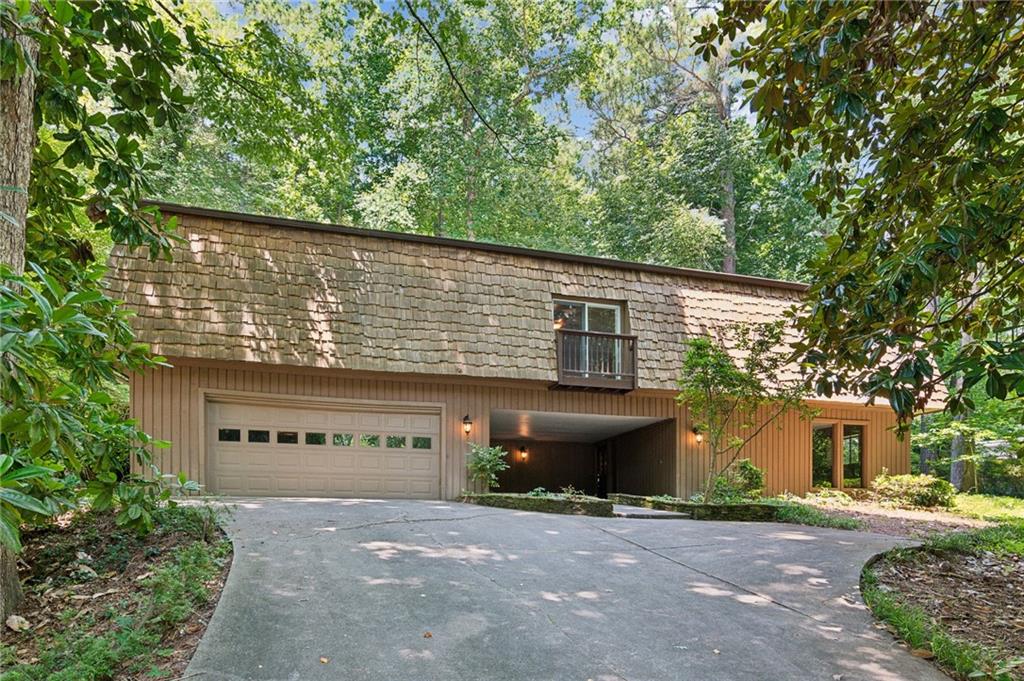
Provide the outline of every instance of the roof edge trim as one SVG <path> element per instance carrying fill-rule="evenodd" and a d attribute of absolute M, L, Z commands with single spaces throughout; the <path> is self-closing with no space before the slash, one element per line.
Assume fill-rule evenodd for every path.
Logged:
<path fill-rule="evenodd" d="M 142 204 L 156 207 L 163 213 L 209 218 L 288 228 L 335 233 L 356 236 L 366 236 L 401 241 L 439 245 L 462 249 L 516 255 L 567 262 L 587 264 L 619 269 L 666 274 L 715 281 L 805 292 L 808 288 L 807 284 L 753 276 L 633 262 L 615 259 L 467 240 L 361 228 L 332 224 L 190 206 L 155 200 L 145 200 Z"/>

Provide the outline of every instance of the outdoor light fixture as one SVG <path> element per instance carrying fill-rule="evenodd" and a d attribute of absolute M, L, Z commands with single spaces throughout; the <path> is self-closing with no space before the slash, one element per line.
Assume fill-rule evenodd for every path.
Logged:
<path fill-rule="evenodd" d="M 472 427 L 472 422 L 468 414 L 462 420 L 464 433 L 468 435 L 471 431 Z"/>
<path fill-rule="evenodd" d="M 704 438 L 702 433 L 699 428 L 693 426 L 692 432 L 694 433 L 696 441 L 699 445 L 703 442 Z"/>
<path fill-rule="evenodd" d="M 520 457 L 520 461 L 525 463 L 528 459 L 528 452 L 525 446 L 521 446 L 519 452 Z"/>

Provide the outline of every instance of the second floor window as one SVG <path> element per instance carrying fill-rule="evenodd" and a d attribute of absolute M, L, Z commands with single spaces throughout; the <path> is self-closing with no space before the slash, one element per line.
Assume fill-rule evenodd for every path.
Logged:
<path fill-rule="evenodd" d="M 619 334 L 623 333 L 622 309 L 619 305 L 604 303 L 564 300 L 555 299 L 554 304 L 553 318 L 555 330 L 561 329 Z"/>

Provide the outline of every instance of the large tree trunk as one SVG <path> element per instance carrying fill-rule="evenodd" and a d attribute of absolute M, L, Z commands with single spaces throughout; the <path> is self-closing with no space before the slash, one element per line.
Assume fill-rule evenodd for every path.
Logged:
<path fill-rule="evenodd" d="M 721 216 L 725 241 L 725 247 L 723 255 L 722 271 L 728 273 L 736 273 L 736 237 L 734 173 L 733 169 L 730 130 L 732 98 L 731 88 L 722 75 L 718 97 L 718 115 L 726 137 L 728 151 L 722 165 L 721 176 Z"/>
<path fill-rule="evenodd" d="M 2 35 L 5 40 L 13 39 L 21 46 L 30 65 L 19 79 L 0 81 L 0 214 L 0 261 L 18 274 L 24 271 L 26 235 L 25 227 L 28 203 L 27 191 L 36 136 L 34 127 L 33 106 L 35 93 L 34 64 L 38 55 L 38 45 L 32 40 L 5 28 Z M 17 571 L 16 557 L 10 549 L 0 545 L 0 616 L 4 619 L 22 603 L 23 595 Z"/>

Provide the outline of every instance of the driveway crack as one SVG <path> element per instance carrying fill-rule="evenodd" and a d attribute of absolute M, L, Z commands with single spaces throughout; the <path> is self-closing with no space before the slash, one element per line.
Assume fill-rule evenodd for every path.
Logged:
<path fill-rule="evenodd" d="M 608 535 L 614 537 L 643 551 L 654 555 L 665 560 L 738 590 L 765 600 L 781 608 L 817 622 L 818 620 L 814 616 L 799 609 L 779 601 L 768 595 L 750 589 L 744 586 L 700 569 L 684 562 L 662 553 L 658 550 L 649 548 L 638 542 L 610 531 L 596 524 L 580 520 L 585 524 L 595 528 Z"/>

